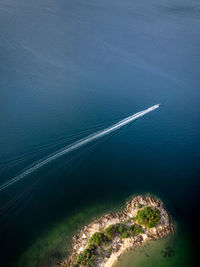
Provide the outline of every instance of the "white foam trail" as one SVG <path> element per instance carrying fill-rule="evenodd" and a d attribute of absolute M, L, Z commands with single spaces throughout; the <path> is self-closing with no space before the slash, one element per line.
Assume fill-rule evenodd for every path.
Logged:
<path fill-rule="evenodd" d="M 7 182 L 0 186 L 0 191 L 1 191 L 6 188 L 20 180 L 26 176 L 30 174 L 54 160 L 57 159 L 62 156 L 83 146 L 88 144 L 89 143 L 102 137 L 108 135 L 113 132 L 130 123 L 133 121 L 158 108 L 160 104 L 158 104 L 151 107 L 140 112 L 134 114 L 122 120 L 111 126 L 104 129 L 79 140 L 59 150 L 45 158 L 37 162 L 31 167 L 12 179 L 8 182 Z"/>

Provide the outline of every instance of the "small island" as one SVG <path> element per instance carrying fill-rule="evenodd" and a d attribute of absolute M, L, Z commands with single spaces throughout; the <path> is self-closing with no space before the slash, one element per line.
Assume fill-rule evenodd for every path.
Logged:
<path fill-rule="evenodd" d="M 78 233 L 73 237 L 71 249 L 71 253 L 68 259 L 61 263 L 61 266 L 80 267 L 109 267 L 113 266 L 122 254 L 127 250 L 143 244 L 148 240 L 156 240 L 171 234 L 174 230 L 174 224 L 171 217 L 168 212 L 163 203 L 160 199 L 148 195 L 146 196 L 138 196 L 127 202 L 125 207 L 120 213 L 110 213 L 105 215 L 100 218 L 95 220 L 90 225 L 86 226 Z"/>

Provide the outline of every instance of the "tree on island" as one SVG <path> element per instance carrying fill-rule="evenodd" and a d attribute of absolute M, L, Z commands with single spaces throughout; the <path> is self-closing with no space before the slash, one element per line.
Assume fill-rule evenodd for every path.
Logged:
<path fill-rule="evenodd" d="M 152 228 L 156 226 L 158 223 L 160 219 L 160 211 L 156 208 L 154 209 L 150 207 L 144 207 L 144 208 L 138 211 L 136 216 L 135 218 L 138 224 L 141 225 L 142 225 L 148 228 Z"/>

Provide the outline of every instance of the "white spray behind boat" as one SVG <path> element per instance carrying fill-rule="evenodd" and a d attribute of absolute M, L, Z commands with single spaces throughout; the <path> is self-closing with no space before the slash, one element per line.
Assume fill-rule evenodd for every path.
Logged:
<path fill-rule="evenodd" d="M 64 155 L 84 146 L 94 141 L 112 133 L 118 130 L 124 126 L 139 118 L 156 109 L 159 108 L 160 104 L 158 104 L 139 112 L 127 117 L 124 119 L 104 129 L 91 134 L 86 137 L 79 140 L 51 154 L 30 166 L 29 168 L 17 176 L 13 178 L 9 181 L 5 183 L 0 186 L 0 191 L 19 181 L 20 180 L 30 174 L 42 167 Z"/>

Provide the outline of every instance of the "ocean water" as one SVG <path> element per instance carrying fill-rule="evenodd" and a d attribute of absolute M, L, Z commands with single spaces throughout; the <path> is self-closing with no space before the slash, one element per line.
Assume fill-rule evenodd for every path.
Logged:
<path fill-rule="evenodd" d="M 188 245 L 192 252 L 189 260 L 192 267 L 196 253 L 198 241 L 196 237 L 198 222 L 199 193 L 200 122 L 199 118 L 200 80 L 199 75 L 200 63 L 199 36 L 200 22 L 200 4 L 194 0 L 150 0 L 109 0 L 105 1 L 89 0 L 28 0 L 1 0 L 0 7 L 0 123 L 0 186 L 11 179 L 31 164 L 52 152 L 117 120 L 158 103 L 163 103 L 160 108 L 121 130 L 112 137 L 68 155 L 48 165 L 0 193 L 0 265 L 7 267 L 22 262 L 21 266 L 42 266 L 49 265 L 48 260 L 61 259 L 65 256 L 70 238 L 79 227 L 90 221 L 93 217 L 120 206 L 129 196 L 147 192 L 157 195 L 163 200 L 175 220 L 184 225 L 183 230 L 190 237 L 181 239 L 184 247 Z"/>

